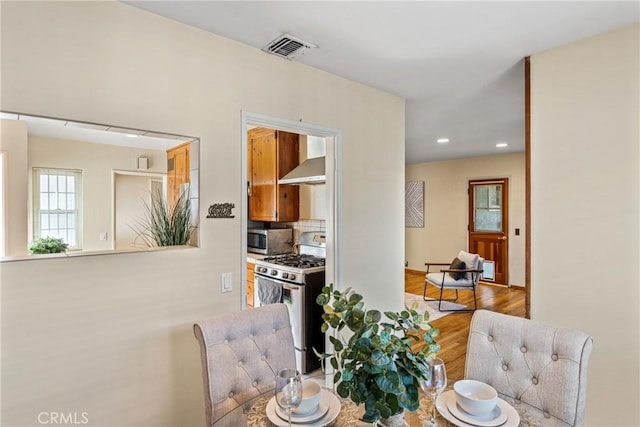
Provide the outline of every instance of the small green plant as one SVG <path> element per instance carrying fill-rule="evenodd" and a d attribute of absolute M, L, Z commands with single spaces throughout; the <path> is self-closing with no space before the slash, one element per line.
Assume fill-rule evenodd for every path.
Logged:
<path fill-rule="evenodd" d="M 427 375 L 425 363 L 435 357 L 440 348 L 435 339 L 440 333 L 428 323 L 428 313 L 421 314 L 416 311 L 417 303 L 399 312 L 385 312 L 384 316 L 379 310 L 365 310 L 362 295 L 355 293 L 349 288 L 342 292 L 334 289 L 332 284 L 323 288 L 316 302 L 324 308 L 322 331 L 326 332 L 331 328 L 338 333 L 328 336 L 334 348 L 332 353 L 318 354 L 323 360 L 327 359 L 334 371 L 334 381 L 337 385 L 337 393 L 344 398 L 349 398 L 358 405 L 364 403 L 365 407 L 363 422 L 374 422 L 392 416 L 404 409 L 415 411 L 419 406 L 419 380 Z M 347 340 L 337 336 L 346 326 L 352 334 Z M 415 351 L 411 348 L 422 347 Z"/>
<path fill-rule="evenodd" d="M 143 217 L 139 219 L 138 224 L 132 228 L 138 234 L 137 239 L 141 240 L 145 246 L 151 247 L 156 246 L 188 245 L 195 227 L 192 223 L 192 219 L 191 202 L 187 191 L 183 191 L 175 201 L 172 206 L 168 206 L 165 196 L 161 190 L 157 190 L 151 193 L 151 202 L 144 201 L 144 206 L 145 212 Z"/>
<path fill-rule="evenodd" d="M 41 237 L 31 242 L 28 248 L 30 254 L 44 254 L 59 253 L 63 253 L 67 250 L 69 245 L 61 238 L 49 237 Z"/>

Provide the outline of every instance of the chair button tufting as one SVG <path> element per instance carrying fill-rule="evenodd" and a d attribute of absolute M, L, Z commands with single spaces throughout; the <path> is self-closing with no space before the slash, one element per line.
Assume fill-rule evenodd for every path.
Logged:
<path fill-rule="evenodd" d="M 254 335 L 253 334 L 249 334 L 248 337 L 252 339 L 253 339 Z"/>
<path fill-rule="evenodd" d="M 243 362 L 242 361 L 238 361 L 238 365 L 240 368 L 243 364 Z"/>
<path fill-rule="evenodd" d="M 508 370 L 508 366 L 507 364 L 503 364 L 502 367 L 503 371 L 507 371 Z"/>
<path fill-rule="evenodd" d="M 520 349 L 520 350 L 522 353 L 526 353 L 527 351 L 526 347 L 524 346 L 523 345 Z"/>
<path fill-rule="evenodd" d="M 548 411 L 544 411 L 543 414 L 544 417 L 548 419 L 549 418 L 551 417 L 549 412 Z"/>
<path fill-rule="evenodd" d="M 229 398 L 233 398 L 234 394 L 235 393 L 231 392 L 229 394 Z"/>
<path fill-rule="evenodd" d="M 553 354 L 551 358 L 552 358 L 553 361 L 557 361 L 558 360 L 558 356 L 557 354 Z"/>
<path fill-rule="evenodd" d="M 275 333 L 276 331 L 276 330 L 274 327 L 272 330 L 272 333 Z"/>
<path fill-rule="evenodd" d="M 535 385 L 539 384 L 538 383 L 538 381 L 537 377 L 533 377 L 532 379 L 532 383 Z"/>
<path fill-rule="evenodd" d="M 257 381 L 253 381 L 252 384 L 253 387 L 256 387 L 257 385 Z"/>
<path fill-rule="evenodd" d="M 522 402 L 521 401 L 519 398 L 515 398 L 514 401 L 514 402 L 518 404 Z"/>
<path fill-rule="evenodd" d="M 488 337 L 488 341 L 491 342 L 493 342 L 494 339 L 492 335 L 489 335 Z"/>
<path fill-rule="evenodd" d="M 266 356 L 264 354 L 261 358 L 262 361 L 265 361 L 266 360 Z"/>
<path fill-rule="evenodd" d="M 223 344 L 229 344 L 229 340 L 227 339 L 226 338 L 223 342 L 225 343 Z"/>

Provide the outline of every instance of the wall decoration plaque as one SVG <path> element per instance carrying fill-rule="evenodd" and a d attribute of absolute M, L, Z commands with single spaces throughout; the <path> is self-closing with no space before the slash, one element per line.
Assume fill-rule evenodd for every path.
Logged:
<path fill-rule="evenodd" d="M 424 181 L 417 181 L 413 182 L 406 182 L 405 187 L 405 227 L 424 227 Z"/>

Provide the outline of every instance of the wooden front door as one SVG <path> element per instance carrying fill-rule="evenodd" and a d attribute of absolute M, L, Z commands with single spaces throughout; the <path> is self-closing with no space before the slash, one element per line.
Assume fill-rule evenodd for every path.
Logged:
<path fill-rule="evenodd" d="M 478 254 L 483 258 L 494 262 L 494 282 L 500 284 L 508 284 L 508 229 L 508 178 L 487 180 L 474 180 L 469 182 L 469 252 Z"/>

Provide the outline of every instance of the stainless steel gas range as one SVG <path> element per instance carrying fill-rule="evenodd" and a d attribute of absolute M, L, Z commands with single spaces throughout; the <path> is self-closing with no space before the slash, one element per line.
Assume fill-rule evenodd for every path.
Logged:
<path fill-rule="evenodd" d="M 256 261 L 255 266 L 254 285 L 254 306 L 283 302 L 288 306 L 292 328 L 298 369 L 305 374 L 321 367 L 320 363 L 313 350 L 324 352 L 325 337 L 321 330 L 323 309 L 315 302 L 325 283 L 325 266 L 326 248 L 324 232 L 306 232 L 300 234 L 299 247 L 299 254 L 288 254 L 266 258 Z"/>

